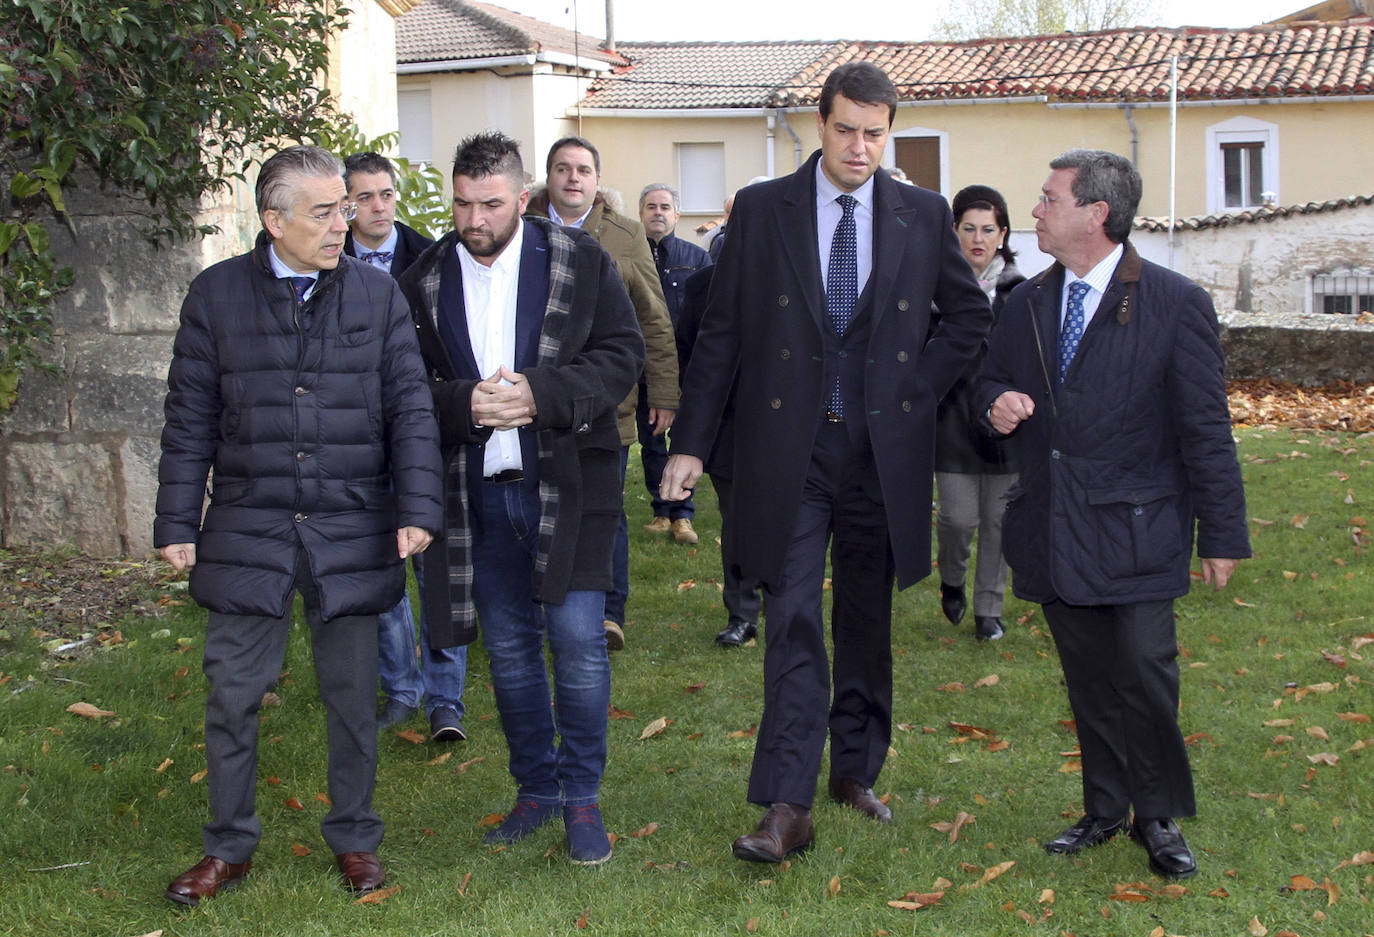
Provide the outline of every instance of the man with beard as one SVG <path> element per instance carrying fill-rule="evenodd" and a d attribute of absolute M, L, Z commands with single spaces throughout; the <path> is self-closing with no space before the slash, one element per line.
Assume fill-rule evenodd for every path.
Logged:
<path fill-rule="evenodd" d="M 612 851 L 599 813 L 598 794 L 605 763 L 610 670 L 602 623 L 604 593 L 611 585 L 611 551 L 621 505 L 617 408 L 642 369 L 644 351 L 631 302 L 609 257 L 592 237 L 542 219 L 521 217 L 529 198 L 517 143 L 502 133 L 469 136 L 457 149 L 453 172 L 454 231 L 429 248 L 399 281 L 415 320 L 437 412 L 445 466 L 445 541 L 425 565 L 425 611 L 434 648 L 469 643 L 480 619 L 495 696 L 517 785 L 516 803 L 501 825 L 485 834 L 489 843 L 515 843 L 561 813 L 571 862 L 592 866 L 609 860 Z M 551 702 L 544 648 L 546 636 L 553 663 L 554 691 Z"/>

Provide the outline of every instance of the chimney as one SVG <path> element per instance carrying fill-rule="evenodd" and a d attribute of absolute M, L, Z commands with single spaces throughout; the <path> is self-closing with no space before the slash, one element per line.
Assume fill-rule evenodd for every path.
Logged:
<path fill-rule="evenodd" d="M 614 32 L 614 12 L 613 8 L 614 0 L 605 0 L 606 32 L 603 47 L 607 52 L 614 53 L 616 50 Z"/>

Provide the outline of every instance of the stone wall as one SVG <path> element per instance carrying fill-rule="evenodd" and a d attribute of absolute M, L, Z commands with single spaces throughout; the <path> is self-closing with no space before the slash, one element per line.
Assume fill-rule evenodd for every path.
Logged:
<path fill-rule="evenodd" d="M 94 555 L 144 555 L 150 552 L 165 382 L 181 300 L 191 279 L 205 266 L 244 250 L 256 229 L 249 192 L 235 188 L 204 217 L 229 233 L 156 250 L 139 232 L 149 206 L 109 191 L 84 176 L 65 192 L 76 234 L 63 225 L 49 225 L 57 257 L 76 271 L 74 288 L 59 296 L 55 306 L 56 339 L 46 356 L 56 373 L 31 372 L 22 379 L 15 408 L 0 415 L 0 543 L 44 547 L 70 546 Z"/>

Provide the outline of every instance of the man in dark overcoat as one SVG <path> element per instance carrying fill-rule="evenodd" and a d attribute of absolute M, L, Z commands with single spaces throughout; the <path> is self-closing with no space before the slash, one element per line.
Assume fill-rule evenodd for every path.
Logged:
<path fill-rule="evenodd" d="M 213 265 L 193 281 L 183 305 L 168 380 L 154 535 L 164 557 L 178 569 L 190 569 L 190 594 L 209 611 L 203 666 L 210 688 L 204 723 L 211 819 L 203 831 L 204 859 L 170 883 L 165 897 L 190 906 L 244 881 L 261 832 L 254 805 L 259 707 L 264 694 L 280 677 L 295 591 L 301 592 L 327 725 L 329 810 L 320 827 L 349 889 L 368 893 L 385 880 L 375 853 L 384 829 L 371 805 L 376 769 L 377 614 L 395 605 L 405 586 L 404 558 L 424 550 L 443 523 L 438 436 L 423 365 L 406 303 L 390 276 L 344 254 L 344 240 L 357 206 L 347 200 L 341 161 L 317 147 L 290 147 L 264 163 L 255 187 L 263 231 L 253 252 Z M 213 469 L 213 490 L 202 520 L 206 481 Z"/>
<path fill-rule="evenodd" d="M 663 489 L 664 498 L 682 499 L 691 490 L 711 449 L 721 412 L 735 382 L 734 508 L 740 569 L 761 579 L 765 589 L 764 707 L 749 786 L 749 800 L 769 808 L 755 832 L 734 841 L 736 857 L 775 862 L 811 844 L 814 835 L 810 811 L 828 730 L 831 743 L 829 796 L 881 821 L 891 813 L 871 790 L 888 751 L 891 719 L 891 592 L 894 579 L 904 589 L 929 573 L 932 457 L 936 405 L 981 345 L 991 320 L 990 307 L 960 251 L 948 205 L 937 194 L 895 182 L 879 168 L 898 99 L 890 79 L 870 63 L 848 63 L 832 71 L 822 90 L 817 125 L 822 149 L 793 175 L 740 190 L 689 368 Z M 826 554 L 833 538 L 833 701 L 821 612 Z M 941 311 L 940 325 L 931 331 L 932 302 Z"/>
<path fill-rule="evenodd" d="M 1142 259 L 1128 239 L 1142 187 L 1138 172 L 1125 157 L 1101 151 L 1072 150 L 1053 160 L 1034 214 L 1039 247 L 1058 262 L 1012 290 L 993 335 L 974 401 L 994 431 L 1018 436 L 1023 470 L 1009 493 L 1002 540 L 1017 596 L 1041 604 L 1060 656 L 1081 750 L 1084 817 L 1045 845 L 1050 853 L 1071 854 L 1103 842 L 1125 828 L 1146 848 L 1153 871 L 1175 879 L 1195 875 L 1198 866 L 1174 818 L 1195 815 L 1195 799 L 1185 742 L 1177 724 L 1179 685 L 1173 600 L 1189 591 L 1195 528 L 1203 582 L 1223 589 L 1239 559 L 1250 555 L 1243 486 L 1231 431 L 1217 319 L 1208 293 L 1185 277 Z"/>
<path fill-rule="evenodd" d="M 561 814 L 571 862 L 596 866 L 612 856 L 599 808 L 599 789 L 605 766 L 611 670 L 603 627 L 604 594 L 611 582 L 611 553 L 621 509 L 620 436 L 615 412 L 643 368 L 644 348 L 629 295 L 611 259 L 589 233 L 521 215 L 529 198 L 517 143 L 493 131 L 466 138 L 456 152 L 452 176 L 454 231 L 437 241 L 400 280 L 412 310 L 435 401 L 445 462 L 446 540 L 425 557 L 425 613 L 435 648 L 470 642 L 480 626 L 516 789 L 515 805 L 486 839 L 489 843 L 515 843 Z M 552 694 L 546 665 L 546 645 L 554 672 Z"/>

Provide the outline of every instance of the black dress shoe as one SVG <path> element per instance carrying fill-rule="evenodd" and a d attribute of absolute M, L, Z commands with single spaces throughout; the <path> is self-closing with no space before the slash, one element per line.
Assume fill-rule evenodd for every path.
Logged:
<path fill-rule="evenodd" d="M 1145 819 L 1137 818 L 1132 825 L 1130 832 L 1131 837 L 1142 844 L 1148 852 L 1150 868 L 1161 876 L 1178 879 L 1191 877 L 1197 873 L 1198 869 L 1194 856 L 1183 837 L 1176 823 L 1171 819 Z"/>
<path fill-rule="evenodd" d="M 753 833 L 741 836 L 734 841 L 733 853 L 736 858 L 749 861 L 779 863 L 789 855 L 808 849 L 814 843 L 814 827 L 809 808 L 778 802 L 771 806 Z"/>
<path fill-rule="evenodd" d="M 172 901 L 194 907 L 203 899 L 213 897 L 220 892 L 230 890 L 241 884 L 251 869 L 251 859 L 239 864 L 226 863 L 223 859 L 206 855 L 202 860 L 172 881 L 165 893 L 165 897 Z"/>
<path fill-rule="evenodd" d="M 731 619 L 725 628 L 716 635 L 715 644 L 724 647 L 737 647 L 756 637 L 757 631 L 756 624 L 739 619 Z"/>
<path fill-rule="evenodd" d="M 852 779 L 846 778 L 831 778 L 829 782 L 829 794 L 834 801 L 853 808 L 880 822 L 891 822 L 892 818 L 891 810 L 876 797 L 871 789 Z"/>
<path fill-rule="evenodd" d="M 1097 845 L 1110 839 L 1126 827 L 1127 823 L 1126 818 L 1101 818 L 1085 816 L 1043 847 L 1047 852 L 1055 854 L 1072 854 Z"/>
<path fill-rule="evenodd" d="M 964 617 L 967 607 L 963 584 L 953 586 L 942 582 L 939 590 L 942 610 L 946 618 L 953 624 L 958 624 Z"/>
<path fill-rule="evenodd" d="M 999 640 L 1004 634 L 1004 629 L 1000 617 L 994 616 L 975 616 L 975 630 L 977 639 L 981 641 L 992 641 Z"/>

